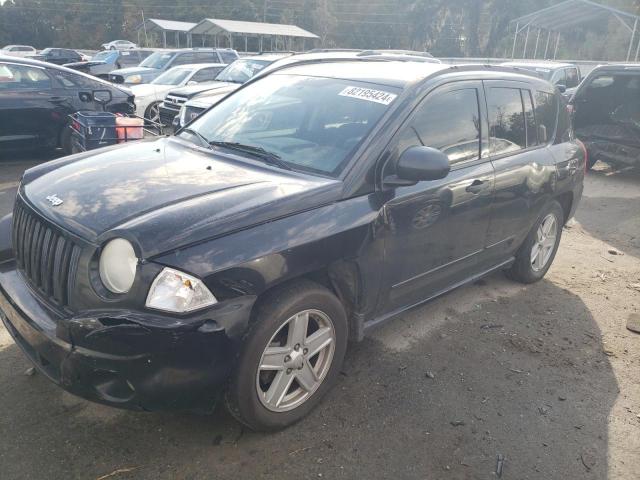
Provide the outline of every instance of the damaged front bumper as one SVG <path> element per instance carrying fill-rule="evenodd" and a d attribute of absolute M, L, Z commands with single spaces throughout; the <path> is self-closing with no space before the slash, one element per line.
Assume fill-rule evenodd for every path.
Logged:
<path fill-rule="evenodd" d="M 241 297 L 218 304 L 197 315 L 185 318 L 145 312 L 99 310 L 73 316 L 62 314 L 40 300 L 25 281 L 13 262 L 0 264 L 0 315 L 7 329 L 15 341 L 43 374 L 67 391 L 89 400 L 117 407 L 141 410 L 185 410 L 210 411 L 234 367 L 241 339 L 246 329 L 255 297 Z"/>

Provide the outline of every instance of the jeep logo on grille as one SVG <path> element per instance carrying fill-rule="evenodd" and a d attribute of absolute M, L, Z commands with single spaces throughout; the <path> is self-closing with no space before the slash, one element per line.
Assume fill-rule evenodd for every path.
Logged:
<path fill-rule="evenodd" d="M 46 200 L 50 202 L 52 206 L 56 207 L 62 204 L 63 202 L 64 201 L 55 194 L 49 196 L 48 197 L 47 195 Z"/>

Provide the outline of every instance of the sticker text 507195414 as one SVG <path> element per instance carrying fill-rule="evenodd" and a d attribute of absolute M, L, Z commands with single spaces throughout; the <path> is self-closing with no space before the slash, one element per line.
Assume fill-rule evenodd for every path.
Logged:
<path fill-rule="evenodd" d="M 353 86 L 348 86 L 338 95 L 348 97 L 379 103 L 384 105 L 388 105 L 398 96 L 388 92 L 372 89 L 357 87 Z"/>

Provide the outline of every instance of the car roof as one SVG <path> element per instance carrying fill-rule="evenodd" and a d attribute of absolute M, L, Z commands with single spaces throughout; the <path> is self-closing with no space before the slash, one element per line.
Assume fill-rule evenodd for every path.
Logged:
<path fill-rule="evenodd" d="M 384 60 L 369 57 L 367 58 L 334 60 L 328 59 L 308 63 L 287 65 L 271 70 L 269 74 L 293 74 L 350 80 L 403 88 L 420 82 L 430 77 L 447 74 L 464 76 L 470 78 L 477 74 L 478 78 L 519 81 L 552 87 L 547 81 L 520 72 L 513 68 L 490 65 L 471 64 L 467 65 L 454 65 L 433 63 Z"/>
<path fill-rule="evenodd" d="M 228 65 L 220 63 L 215 63 L 211 62 L 213 63 L 205 63 L 187 64 L 179 65 L 171 68 L 170 70 L 177 69 L 191 69 L 196 70 L 205 68 L 216 67 L 225 67 Z"/>
<path fill-rule="evenodd" d="M 571 67 L 576 67 L 575 64 L 551 61 L 514 61 L 512 62 L 506 62 L 501 64 L 502 66 L 521 67 L 531 67 L 553 69 Z"/>
<path fill-rule="evenodd" d="M 247 56 L 240 57 L 238 60 L 253 60 L 274 61 L 279 60 L 283 58 L 287 58 L 294 55 L 294 53 L 284 52 L 282 53 L 265 53 L 257 55 Z"/>
<path fill-rule="evenodd" d="M 600 65 L 594 68 L 590 73 L 604 71 L 636 71 L 640 70 L 640 63 L 631 63 L 629 64 L 618 64 Z"/>

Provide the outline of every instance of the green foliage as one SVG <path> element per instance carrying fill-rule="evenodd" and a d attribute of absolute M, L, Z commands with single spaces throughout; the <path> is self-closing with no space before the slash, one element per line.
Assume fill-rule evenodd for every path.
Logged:
<path fill-rule="evenodd" d="M 195 22 L 205 18 L 221 18 L 279 23 L 294 23 L 319 35 L 321 39 L 317 46 L 353 48 L 389 48 L 426 50 L 440 56 L 510 56 L 513 36 L 510 20 L 563 0 L 405 0 L 273 0 L 7 0 L 0 7 L 0 44 L 23 43 L 41 48 L 49 46 L 84 48 L 98 48 L 101 43 L 119 38 L 138 39 L 136 28 L 142 21 L 142 16 Z M 614 18 L 610 23 L 585 26 L 564 35 L 560 47 L 560 57 L 571 58 L 618 59 L 626 54 L 630 34 Z M 612 6 L 632 12 L 640 12 L 640 0 L 599 0 Z"/>

